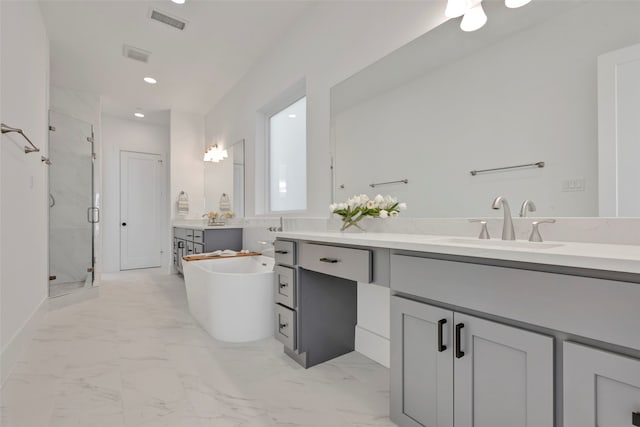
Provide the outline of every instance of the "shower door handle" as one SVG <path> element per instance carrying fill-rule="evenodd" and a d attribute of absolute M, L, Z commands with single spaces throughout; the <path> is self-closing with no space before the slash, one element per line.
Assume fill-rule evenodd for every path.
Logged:
<path fill-rule="evenodd" d="M 93 224 L 95 223 L 99 223 L 100 219 L 100 213 L 99 208 L 95 207 L 90 207 L 88 208 L 87 209 L 87 218 L 88 222 Z"/>
<path fill-rule="evenodd" d="M 50 201 L 49 206 L 50 208 L 55 206 L 56 202 L 54 197 L 50 192 L 49 195 L 49 199 Z"/>

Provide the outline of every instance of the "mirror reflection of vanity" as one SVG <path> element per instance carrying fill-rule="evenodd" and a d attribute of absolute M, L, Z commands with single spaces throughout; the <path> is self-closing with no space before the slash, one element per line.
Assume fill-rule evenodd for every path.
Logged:
<path fill-rule="evenodd" d="M 410 206 L 404 216 L 441 218 L 456 217 L 495 216 L 489 205 L 494 196 L 503 195 L 515 205 L 526 199 L 533 199 L 538 207 L 535 216 L 576 217 L 598 216 L 599 152 L 598 127 L 598 57 L 606 53 L 640 43 L 637 20 L 640 15 L 640 1 L 535 1 L 519 9 L 506 9 L 503 2 L 484 1 L 489 21 L 481 30 L 470 33 L 461 32 L 457 20 L 448 21 L 332 88 L 331 95 L 332 133 L 335 157 L 334 201 L 342 201 L 354 194 L 391 194 Z M 544 162 L 544 167 L 526 167 L 471 175 L 471 171 L 514 166 Z M 370 184 L 399 180 L 409 181 L 372 188 Z M 601 167 L 600 174 L 609 173 Z"/>
<path fill-rule="evenodd" d="M 244 217 L 245 195 L 245 173 L 244 168 L 245 162 L 244 145 L 244 138 L 226 147 L 228 157 L 217 162 L 205 161 L 204 174 L 204 184 L 205 212 L 213 211 L 220 212 L 220 200 L 222 195 L 225 194 L 229 197 L 231 208 L 236 218 L 240 218 Z"/>

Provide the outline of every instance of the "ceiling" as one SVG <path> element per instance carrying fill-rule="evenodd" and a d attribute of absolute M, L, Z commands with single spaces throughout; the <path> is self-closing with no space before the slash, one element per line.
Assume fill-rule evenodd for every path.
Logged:
<path fill-rule="evenodd" d="M 41 0 L 40 4 L 51 45 L 51 85 L 95 93 L 102 96 L 103 112 L 130 118 L 138 107 L 150 117 L 167 117 L 157 112 L 171 109 L 205 114 L 233 87 L 246 72 L 280 40 L 313 3 L 308 1 L 230 1 L 188 0 L 182 5 L 173 4 L 170 0 L 156 1 L 132 0 L 73 1 Z M 181 31 L 152 20 L 148 16 L 152 7 L 188 22 L 185 30 Z M 152 52 L 147 64 L 123 56 L 123 43 Z M 158 80 L 157 85 L 149 85 L 142 80 L 146 76 L 152 76 Z"/>

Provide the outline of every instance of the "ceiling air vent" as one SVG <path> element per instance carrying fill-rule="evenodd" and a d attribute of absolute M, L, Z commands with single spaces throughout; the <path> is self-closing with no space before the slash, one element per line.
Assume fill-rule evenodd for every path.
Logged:
<path fill-rule="evenodd" d="M 151 52 L 125 44 L 123 47 L 123 55 L 128 58 L 138 61 L 142 62 L 147 63 L 151 54 Z"/>
<path fill-rule="evenodd" d="M 186 26 L 187 22 L 184 20 L 179 19 L 168 14 L 160 11 L 156 9 L 151 9 L 149 17 L 152 19 L 172 27 L 179 30 L 184 30 Z"/>

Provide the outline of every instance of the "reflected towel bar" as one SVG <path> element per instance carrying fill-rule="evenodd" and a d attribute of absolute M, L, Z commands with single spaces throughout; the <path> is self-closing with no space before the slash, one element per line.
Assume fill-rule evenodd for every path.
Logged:
<path fill-rule="evenodd" d="M 26 146 L 24 148 L 25 153 L 38 152 L 41 150 L 34 145 L 30 139 L 25 135 L 22 129 L 16 128 L 11 127 L 3 123 L 0 123 L 1 134 L 9 133 L 13 132 L 18 133 L 23 136 L 23 137 L 32 147 Z"/>
<path fill-rule="evenodd" d="M 375 188 L 376 186 L 392 184 L 401 183 L 408 184 L 408 179 L 404 179 L 400 180 L 387 182 L 377 183 L 368 184 L 371 188 Z"/>
<path fill-rule="evenodd" d="M 511 166 L 480 170 L 474 170 L 470 171 L 471 176 L 475 176 L 479 173 L 498 171 L 505 170 L 509 170 L 513 169 L 531 167 L 544 168 L 545 166 L 545 162 L 540 162 Z"/>

